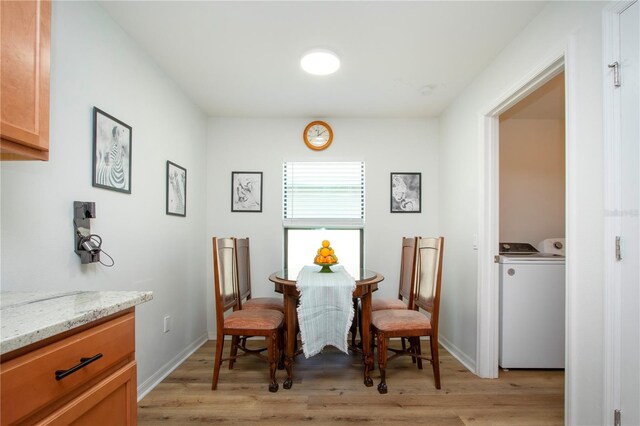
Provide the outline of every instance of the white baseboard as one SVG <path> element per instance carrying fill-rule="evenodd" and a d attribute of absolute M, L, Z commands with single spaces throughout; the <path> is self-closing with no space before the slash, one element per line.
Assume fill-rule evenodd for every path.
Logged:
<path fill-rule="evenodd" d="M 192 343 L 172 359 L 164 365 L 143 383 L 139 385 L 137 390 L 138 396 L 138 402 L 142 400 L 148 393 L 173 371 L 180 365 L 209 339 L 208 333 L 204 333 Z"/>
<path fill-rule="evenodd" d="M 476 370 L 476 365 L 475 361 L 457 347 L 442 335 L 439 335 L 438 338 L 439 342 L 448 352 L 468 369 L 468 370 L 477 375 Z"/>

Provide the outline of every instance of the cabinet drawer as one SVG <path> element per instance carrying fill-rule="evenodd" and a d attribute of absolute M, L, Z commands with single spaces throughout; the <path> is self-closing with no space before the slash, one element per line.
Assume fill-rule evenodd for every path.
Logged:
<path fill-rule="evenodd" d="M 124 367 L 118 370 L 49 416 L 37 422 L 38 426 L 51 425 L 49 426 L 80 425 L 92 426 L 105 425 L 132 426 L 137 424 L 137 401 L 136 362 L 132 361 Z"/>
<path fill-rule="evenodd" d="M 81 387 L 124 360 L 133 360 L 135 348 L 134 313 L 129 313 L 19 357 L 13 359 L 2 364 L 0 375 L 2 424 L 10 424 L 34 412 Z M 56 379 L 56 371 L 69 370 L 81 363 L 81 358 L 93 358 L 97 358 L 60 379 Z"/>

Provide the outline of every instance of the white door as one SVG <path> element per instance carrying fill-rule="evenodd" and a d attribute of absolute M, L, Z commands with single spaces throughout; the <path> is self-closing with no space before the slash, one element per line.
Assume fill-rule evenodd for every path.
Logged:
<path fill-rule="evenodd" d="M 621 163 L 621 236 L 620 341 L 620 425 L 640 425 L 640 253 L 639 248 L 640 232 L 639 219 L 640 197 L 640 74 L 639 69 L 640 35 L 639 28 L 640 18 L 638 1 L 620 14 L 620 97 L 621 115 L 620 119 Z"/>

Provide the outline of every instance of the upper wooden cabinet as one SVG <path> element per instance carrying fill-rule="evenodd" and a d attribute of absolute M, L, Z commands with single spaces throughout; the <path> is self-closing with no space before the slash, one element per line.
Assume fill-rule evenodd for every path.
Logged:
<path fill-rule="evenodd" d="M 0 159 L 20 160 L 31 159 L 48 160 L 49 152 L 49 113 L 51 4 L 49 0 L 25 1 L 11 1 L 1 0 L 0 5 L 1 33 L 0 100 Z"/>

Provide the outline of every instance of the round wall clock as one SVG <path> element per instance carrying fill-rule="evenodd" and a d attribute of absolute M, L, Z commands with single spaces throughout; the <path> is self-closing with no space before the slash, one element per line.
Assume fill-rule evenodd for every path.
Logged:
<path fill-rule="evenodd" d="M 326 123 L 322 121 L 313 121 L 307 125 L 303 133 L 303 139 L 305 143 L 310 149 L 317 150 L 324 150 L 331 144 L 333 137 L 333 133 L 331 127 Z"/>

